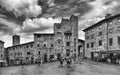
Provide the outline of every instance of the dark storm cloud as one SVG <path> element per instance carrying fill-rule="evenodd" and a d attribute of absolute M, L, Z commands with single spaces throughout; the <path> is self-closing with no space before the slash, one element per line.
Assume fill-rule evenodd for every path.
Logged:
<path fill-rule="evenodd" d="M 113 2 L 115 1 L 120 2 L 120 0 L 105 0 L 104 3 L 104 5 L 109 5 Z"/>
<path fill-rule="evenodd" d="M 84 14 L 89 12 L 92 8 L 88 3 L 94 0 L 86 0 L 88 1 L 84 0 L 38 0 L 38 5 L 42 7 L 42 14 L 39 15 L 39 17 L 43 16 L 43 15 L 47 17 L 52 17 L 50 16 L 55 17 L 62 17 L 71 15 L 75 13 L 80 13 L 81 15 L 85 15 Z M 22 25 L 22 23 L 25 19 L 26 18 L 26 14 L 24 14 L 20 16 L 17 16 L 16 18 L 16 10 L 8 11 L 5 9 L 5 6 L 3 9 L 1 5 L 0 10 L 2 10 L 2 12 L 0 12 L 0 14 L 2 14 L 6 16 L 6 20 L 7 19 L 11 21 L 13 21 L 21 25 Z M 27 9 L 29 8 L 29 4 L 26 3 L 26 5 L 24 2 L 23 6 L 19 7 L 16 7 L 17 10 L 24 11 L 25 7 Z M 48 3 L 51 1 L 54 1 L 55 5 L 56 6 L 51 7 L 50 8 Z M 31 18 L 35 18 L 33 17 L 31 16 Z"/>
<path fill-rule="evenodd" d="M 118 6 L 114 9 L 113 10 L 113 14 L 120 14 L 120 5 Z"/>
<path fill-rule="evenodd" d="M 111 1 L 107 1 L 103 4 L 106 5 L 108 5 L 113 2 Z"/>
<path fill-rule="evenodd" d="M 1 32 L 0 36 L 5 35 L 3 34 L 7 34 L 11 35 L 12 33 L 12 29 L 5 25 L 1 24 L 0 25 L 0 32 Z"/>
<path fill-rule="evenodd" d="M 57 4 L 65 4 L 70 0 L 55 0 L 54 3 Z"/>
<path fill-rule="evenodd" d="M 2 18 L 6 19 L 10 21 L 12 21 L 20 25 L 22 25 L 23 21 L 25 20 L 25 16 L 21 15 L 23 16 L 16 17 L 14 13 L 14 11 L 7 11 L 4 7 L 3 9 L 1 5 L 0 8 L 0 14 L 5 16 L 3 17 Z M 1 18 L 1 17 L 0 17 L 0 18 Z"/>
<path fill-rule="evenodd" d="M 48 16 L 56 17 L 60 17 L 69 16 L 76 13 L 81 15 L 81 16 L 87 13 L 91 10 L 92 10 L 92 6 L 88 4 L 90 3 L 88 2 L 91 2 L 91 0 L 90 1 L 78 0 L 62 0 L 58 1 L 60 0 L 55 0 L 54 2 L 56 5 L 47 9 L 48 10 L 44 10 L 47 12 L 42 15 L 46 16 L 50 17 Z"/>
<path fill-rule="evenodd" d="M 89 5 L 89 2 L 91 2 L 94 0 L 38 0 L 38 6 L 41 6 L 42 10 L 42 13 L 35 17 L 38 17 L 36 18 L 45 17 L 45 18 L 52 17 L 67 17 L 71 15 L 76 13 L 79 14 L 81 15 L 79 16 L 82 16 L 87 13 L 91 10 L 92 10 L 92 6 Z M 14 9 L 10 11 L 8 11 L 6 7 L 3 7 L 3 4 L 0 8 L 0 12 L 1 10 L 0 14 L 5 16 L 0 18 L 2 18 L 14 23 L 19 25 L 23 26 L 23 22 L 25 21 L 26 17 L 27 16 L 28 16 L 33 19 L 35 18 L 33 14 L 30 14 L 28 13 L 29 11 L 27 10 L 28 12 L 26 13 L 28 14 L 24 13 L 19 13 L 18 11 L 22 12 L 23 10 L 23 12 L 26 11 L 25 9 L 27 9 L 31 10 L 29 9 L 30 3 L 26 3 L 27 1 L 24 2 L 23 0 L 20 0 L 24 3 L 20 5 Z M 50 28 L 48 25 L 48 27 L 43 25 L 42 24 L 42 28 L 41 26 L 38 28 L 30 28 L 21 30 L 22 33 L 30 33 L 38 31 L 43 31 Z M 51 4 L 52 3 L 55 5 L 51 6 Z M 35 0 L 31 0 L 29 1 L 33 1 Z M 32 16 L 33 15 L 33 18 Z"/>

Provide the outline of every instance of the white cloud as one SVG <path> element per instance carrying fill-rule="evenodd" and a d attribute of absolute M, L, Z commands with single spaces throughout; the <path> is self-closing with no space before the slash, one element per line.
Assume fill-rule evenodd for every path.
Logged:
<path fill-rule="evenodd" d="M 40 14 L 42 13 L 42 9 L 41 6 L 40 6 L 36 3 L 38 3 L 38 0 L 0 0 L 0 5 L 1 5 L 7 9 L 9 11 L 13 11 L 14 9 L 14 14 L 17 16 L 25 15 L 27 17 L 36 17 Z"/>
<path fill-rule="evenodd" d="M 84 38 L 85 36 L 84 32 L 80 30 L 79 31 L 78 38 L 84 40 L 86 39 Z"/>
<path fill-rule="evenodd" d="M 42 27 L 44 26 L 45 27 L 53 27 L 54 23 L 59 23 L 60 21 L 60 19 L 56 18 L 57 19 L 53 19 L 52 17 L 48 18 L 36 18 L 32 20 L 33 19 L 26 19 L 23 24 L 23 29 L 36 28 L 43 26 Z"/>

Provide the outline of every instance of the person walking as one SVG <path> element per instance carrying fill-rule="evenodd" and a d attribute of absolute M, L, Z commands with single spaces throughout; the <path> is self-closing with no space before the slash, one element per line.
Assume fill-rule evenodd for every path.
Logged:
<path fill-rule="evenodd" d="M 41 63 L 41 59 L 39 59 L 38 64 L 39 67 Z"/>
<path fill-rule="evenodd" d="M 66 59 L 67 67 L 67 68 L 71 68 L 70 67 L 72 61 L 70 57 Z"/>
<path fill-rule="evenodd" d="M 63 58 L 61 56 L 59 60 L 60 64 L 59 67 L 63 67 Z"/>

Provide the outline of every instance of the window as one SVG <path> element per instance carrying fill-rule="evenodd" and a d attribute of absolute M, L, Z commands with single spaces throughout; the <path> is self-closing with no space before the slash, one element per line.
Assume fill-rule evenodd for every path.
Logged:
<path fill-rule="evenodd" d="M 37 47 L 40 47 L 39 43 L 38 45 L 37 43 Z"/>
<path fill-rule="evenodd" d="M 118 38 L 118 43 L 120 46 L 120 35 Z"/>
<path fill-rule="evenodd" d="M 58 44 L 60 44 L 60 41 L 58 41 Z"/>
<path fill-rule="evenodd" d="M 74 52 L 76 52 L 76 49 L 74 49 Z"/>
<path fill-rule="evenodd" d="M 44 47 L 46 47 L 46 44 L 44 44 Z"/>
<path fill-rule="evenodd" d="M 94 39 L 94 35 L 91 35 L 91 39 Z"/>
<path fill-rule="evenodd" d="M 94 44 L 95 43 L 91 42 L 91 48 L 95 47 L 94 46 Z"/>
<path fill-rule="evenodd" d="M 102 40 L 99 40 L 99 46 L 102 46 Z"/>
<path fill-rule="evenodd" d="M 70 42 L 66 42 L 66 46 L 70 46 Z"/>
<path fill-rule="evenodd" d="M 40 51 L 38 51 L 38 55 L 40 55 Z"/>
<path fill-rule="evenodd" d="M 27 55 L 30 55 L 30 52 L 27 52 Z"/>
<path fill-rule="evenodd" d="M 25 47 L 28 48 L 28 46 Z"/>
<path fill-rule="evenodd" d="M 113 43 L 113 39 L 111 38 L 109 38 L 109 44 L 111 47 Z"/>
<path fill-rule="evenodd" d="M 99 32 L 98 36 L 102 36 L 102 32 Z"/>
<path fill-rule="evenodd" d="M 89 43 L 87 43 L 87 48 L 89 48 Z"/>
<path fill-rule="evenodd" d="M 53 44 L 51 44 L 51 47 L 53 47 Z"/>
<path fill-rule="evenodd" d="M 109 33 L 112 33 L 113 32 L 113 28 L 111 28 L 110 30 L 109 28 Z"/>

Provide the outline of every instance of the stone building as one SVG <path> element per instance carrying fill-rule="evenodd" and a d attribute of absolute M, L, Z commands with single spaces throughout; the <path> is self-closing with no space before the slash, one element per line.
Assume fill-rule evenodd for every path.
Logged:
<path fill-rule="evenodd" d="M 34 59 L 34 42 L 30 42 L 26 43 L 13 46 L 6 48 L 8 58 L 7 56 L 7 60 L 9 61 L 7 61 L 9 65 L 15 65 L 24 64 L 22 63 L 27 64 L 31 64 L 35 62 Z"/>
<path fill-rule="evenodd" d="M 35 54 L 36 52 L 35 57 L 35 58 L 39 60 L 40 59 L 41 59 L 45 62 L 49 61 L 50 58 L 54 58 L 55 51 L 54 50 L 54 34 L 46 33 L 34 33 L 34 38 L 35 46 L 34 44 L 35 48 Z"/>
<path fill-rule="evenodd" d="M 55 46 L 55 50 L 57 54 L 57 57 L 62 56 L 64 57 L 69 56 L 75 55 L 76 57 L 78 54 L 77 55 L 78 51 L 78 17 L 77 17 L 73 15 L 69 18 L 71 19 L 62 19 L 61 23 L 55 23 L 54 26 L 54 31 L 55 37 L 54 35 Z"/>
<path fill-rule="evenodd" d="M 77 56 L 78 54 L 78 18 L 75 16 L 73 15 L 69 18 L 71 19 L 62 19 L 61 23 L 55 23 L 54 26 L 54 32 L 53 34 L 45 33 L 36 33 L 34 34 L 35 48 L 38 48 L 34 51 L 40 51 L 41 56 L 40 54 L 39 58 L 40 57 L 46 61 L 50 59 L 51 58 L 55 58 L 56 56 L 58 60 L 60 58 L 58 57 L 74 56 L 72 55 Z M 39 44 L 39 48 L 38 46 Z M 37 54 L 36 56 L 38 56 Z"/>
<path fill-rule="evenodd" d="M 6 62 L 6 57 L 5 56 L 7 55 L 5 55 L 4 42 L 0 40 L 0 66 L 5 66 Z"/>
<path fill-rule="evenodd" d="M 111 57 L 116 54 L 120 52 L 120 14 L 112 16 L 111 14 L 107 14 L 105 18 L 106 19 L 104 19 L 93 25 L 83 30 L 85 33 L 85 53 L 88 58 L 101 57 L 103 57 L 109 55 Z"/>
<path fill-rule="evenodd" d="M 9 47 L 6 48 L 7 54 L 9 56 L 5 57 L 7 58 L 7 61 L 9 64 L 10 65 L 26 63 L 24 64 L 30 64 L 39 62 L 41 60 L 44 62 L 50 61 L 50 59 L 54 58 L 58 59 L 62 56 L 63 57 L 76 56 L 77 58 L 78 54 L 78 17 L 73 15 L 69 18 L 71 19 L 63 19 L 63 17 L 61 23 L 55 23 L 54 26 L 54 32 L 52 33 L 34 33 L 34 41 L 22 44 L 20 44 L 20 36 L 18 35 L 14 35 L 13 38 L 13 46 Z M 80 44 L 81 40 L 80 42 L 79 40 L 79 45 L 81 45 L 82 47 L 84 46 Z"/>

